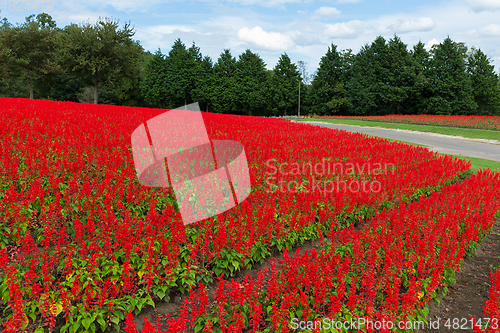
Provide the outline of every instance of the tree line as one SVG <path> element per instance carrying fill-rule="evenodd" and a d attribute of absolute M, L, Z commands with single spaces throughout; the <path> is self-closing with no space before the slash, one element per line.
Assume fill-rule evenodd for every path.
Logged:
<path fill-rule="evenodd" d="M 132 39 L 135 33 L 128 22 L 121 30 L 117 21 L 108 18 L 100 19 L 95 23 L 72 24 L 60 29 L 47 13 L 28 16 L 23 24 L 12 25 L 4 18 L 0 25 L 0 96 L 23 97 L 163 108 L 174 108 L 195 102 L 205 111 L 245 115 L 266 116 L 297 115 L 299 108 L 299 88 L 301 114 L 338 115 L 429 114 L 500 115 L 500 80 L 489 58 L 479 49 L 466 47 L 464 43 L 455 42 L 448 37 L 441 43 L 427 51 L 421 41 L 409 49 L 396 34 L 390 41 L 379 35 L 371 44 L 365 44 L 357 54 L 349 50 L 340 50 L 332 43 L 320 61 L 319 67 L 313 75 L 306 73 L 304 61 L 293 63 L 287 54 L 283 53 L 272 70 L 268 70 L 262 58 L 248 49 L 236 58 L 225 48 L 215 63 L 209 56 L 204 56 L 194 42 L 189 48 L 179 39 L 175 40 L 168 54 L 163 54 L 159 48 L 154 54 L 144 50 L 138 41 Z"/>

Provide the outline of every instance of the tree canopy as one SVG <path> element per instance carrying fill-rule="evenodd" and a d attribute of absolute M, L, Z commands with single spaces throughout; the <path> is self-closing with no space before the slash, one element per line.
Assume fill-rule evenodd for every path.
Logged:
<path fill-rule="evenodd" d="M 60 47 L 62 51 L 63 63 L 67 70 L 71 73 L 79 77 L 81 81 L 94 87 L 94 103 L 98 103 L 98 95 L 99 89 L 103 88 L 106 84 L 116 85 L 118 81 L 133 75 L 139 54 L 142 50 L 141 46 L 130 38 L 135 34 L 134 30 L 130 27 L 130 23 L 126 23 L 123 29 L 119 29 L 118 22 L 108 18 L 100 19 L 94 24 L 86 23 L 80 26 L 74 25 L 67 26 L 62 36 Z"/>
<path fill-rule="evenodd" d="M 5 21 L 0 30 L 0 59 L 4 65 L 2 71 L 4 76 L 11 76 L 19 73 L 22 78 L 28 80 L 30 99 L 34 98 L 33 85 L 33 81 L 38 78 L 49 75 L 58 71 L 56 59 L 58 40 L 59 35 L 55 29 L 55 23 L 48 14 L 38 14 L 34 20 L 34 15 L 27 17 L 25 23 L 12 26 Z"/>
<path fill-rule="evenodd" d="M 4 18 L 0 22 L 0 96 L 39 98 L 165 108 L 175 108 L 198 101 L 203 110 L 213 112 L 266 116 L 293 115 L 298 113 L 300 91 L 300 106 L 303 114 L 336 115 L 433 114 L 459 114 L 500 115 L 500 79 L 487 55 L 481 50 L 447 38 L 428 49 L 421 41 L 409 48 L 396 34 L 389 41 L 379 35 L 369 44 L 365 44 L 356 54 L 351 50 L 340 50 L 333 42 L 329 45 L 315 72 L 311 76 L 307 71 L 307 63 L 302 60 L 293 61 L 285 51 L 270 70 L 259 55 L 248 49 L 235 58 L 229 49 L 224 49 L 216 60 L 202 54 L 200 47 L 193 42 L 189 48 L 178 38 L 174 40 L 169 51 L 164 55 L 159 48 L 154 54 L 144 50 L 138 41 L 132 39 L 135 33 L 129 22 L 120 29 L 118 22 L 110 18 L 100 18 L 94 23 L 72 24 L 60 29 L 49 14 L 29 15 L 22 24 L 12 24 Z"/>

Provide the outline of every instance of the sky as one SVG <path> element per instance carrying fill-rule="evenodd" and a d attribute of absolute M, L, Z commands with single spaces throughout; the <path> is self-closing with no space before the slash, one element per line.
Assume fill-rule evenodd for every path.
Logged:
<path fill-rule="evenodd" d="M 382 36 L 388 40 L 396 34 L 410 48 L 421 40 L 428 48 L 443 41 L 448 36 L 456 42 L 465 42 L 466 46 L 480 48 L 491 60 L 498 74 L 500 67 L 500 0 L 449 0 L 445 1 L 349 0 L 320 1 L 302 0 L 205 0 L 201 1 L 161 0 L 44 0 L 37 0 L 35 9 L 34 0 L 16 0 L 16 8 L 9 7 L 9 1 L 0 0 L 0 17 L 5 17 L 12 23 L 23 22 L 28 15 L 45 12 L 51 15 L 60 28 L 72 23 L 94 23 L 100 17 L 111 17 L 119 21 L 121 27 L 129 21 L 135 32 L 134 39 L 139 41 L 145 50 L 153 52 L 159 49 L 166 55 L 178 37 L 188 48 L 193 42 L 200 48 L 201 54 L 210 56 L 215 63 L 224 49 L 229 49 L 235 59 L 247 49 L 258 54 L 264 61 L 268 70 L 273 68 L 281 55 L 286 52 L 293 62 L 304 61 L 309 75 L 318 69 L 321 57 L 325 55 L 330 45 L 335 44 L 338 50 L 351 49 L 356 54 L 364 44 L 369 44 L 378 36 Z"/>

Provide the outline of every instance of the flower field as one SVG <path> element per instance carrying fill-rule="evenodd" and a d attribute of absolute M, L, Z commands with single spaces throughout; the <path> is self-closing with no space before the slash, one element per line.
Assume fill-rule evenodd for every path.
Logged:
<path fill-rule="evenodd" d="M 250 331 L 289 331 L 292 317 L 311 322 L 317 319 L 362 317 L 374 320 L 410 320 L 426 316 L 426 303 L 451 282 L 464 254 L 471 251 L 492 226 L 500 208 L 500 174 L 484 171 L 468 177 L 470 164 L 462 160 L 442 156 L 425 149 L 351 133 L 273 119 L 202 113 L 210 139 L 239 141 L 244 146 L 250 173 L 252 192 L 242 204 L 223 214 L 184 226 L 172 188 L 146 188 L 138 183 L 131 151 L 130 135 L 138 125 L 167 110 L 0 98 L 0 294 L 1 324 L 5 332 L 48 332 L 51 327 L 63 332 L 135 331 L 130 316 L 149 306 L 171 301 L 177 295 L 188 295 L 178 316 L 169 319 L 165 329 L 170 332 L 193 331 L 233 332 Z M 262 262 L 277 251 L 286 252 L 280 262 L 260 272 L 257 280 L 246 279 L 230 282 L 237 272 Z M 286 250 L 314 239 L 326 240 L 322 250 L 299 255 L 287 254 Z M 206 287 L 216 284 L 215 304 L 209 304 Z M 142 332 L 160 331 L 147 322 Z"/>
<path fill-rule="evenodd" d="M 472 116 L 452 115 L 454 116 L 446 115 L 386 115 L 384 116 L 358 116 L 354 117 L 338 116 L 322 116 L 329 118 L 342 118 L 385 122 L 397 123 L 416 124 L 455 127 L 494 130 L 500 130 L 500 117 L 496 116 Z"/>

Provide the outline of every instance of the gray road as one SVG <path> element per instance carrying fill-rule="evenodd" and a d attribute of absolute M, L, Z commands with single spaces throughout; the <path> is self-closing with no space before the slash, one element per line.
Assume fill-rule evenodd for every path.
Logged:
<path fill-rule="evenodd" d="M 497 161 L 500 161 L 500 145 L 491 144 L 450 138 L 417 133 L 399 132 L 399 131 L 374 128 L 369 128 L 346 125 L 310 122 L 310 124 L 336 129 L 340 129 L 353 132 L 363 133 L 369 135 L 392 139 L 416 143 L 428 146 L 430 150 L 442 153 L 463 156 L 475 157 Z M 499 138 L 500 141 L 500 133 Z"/>

